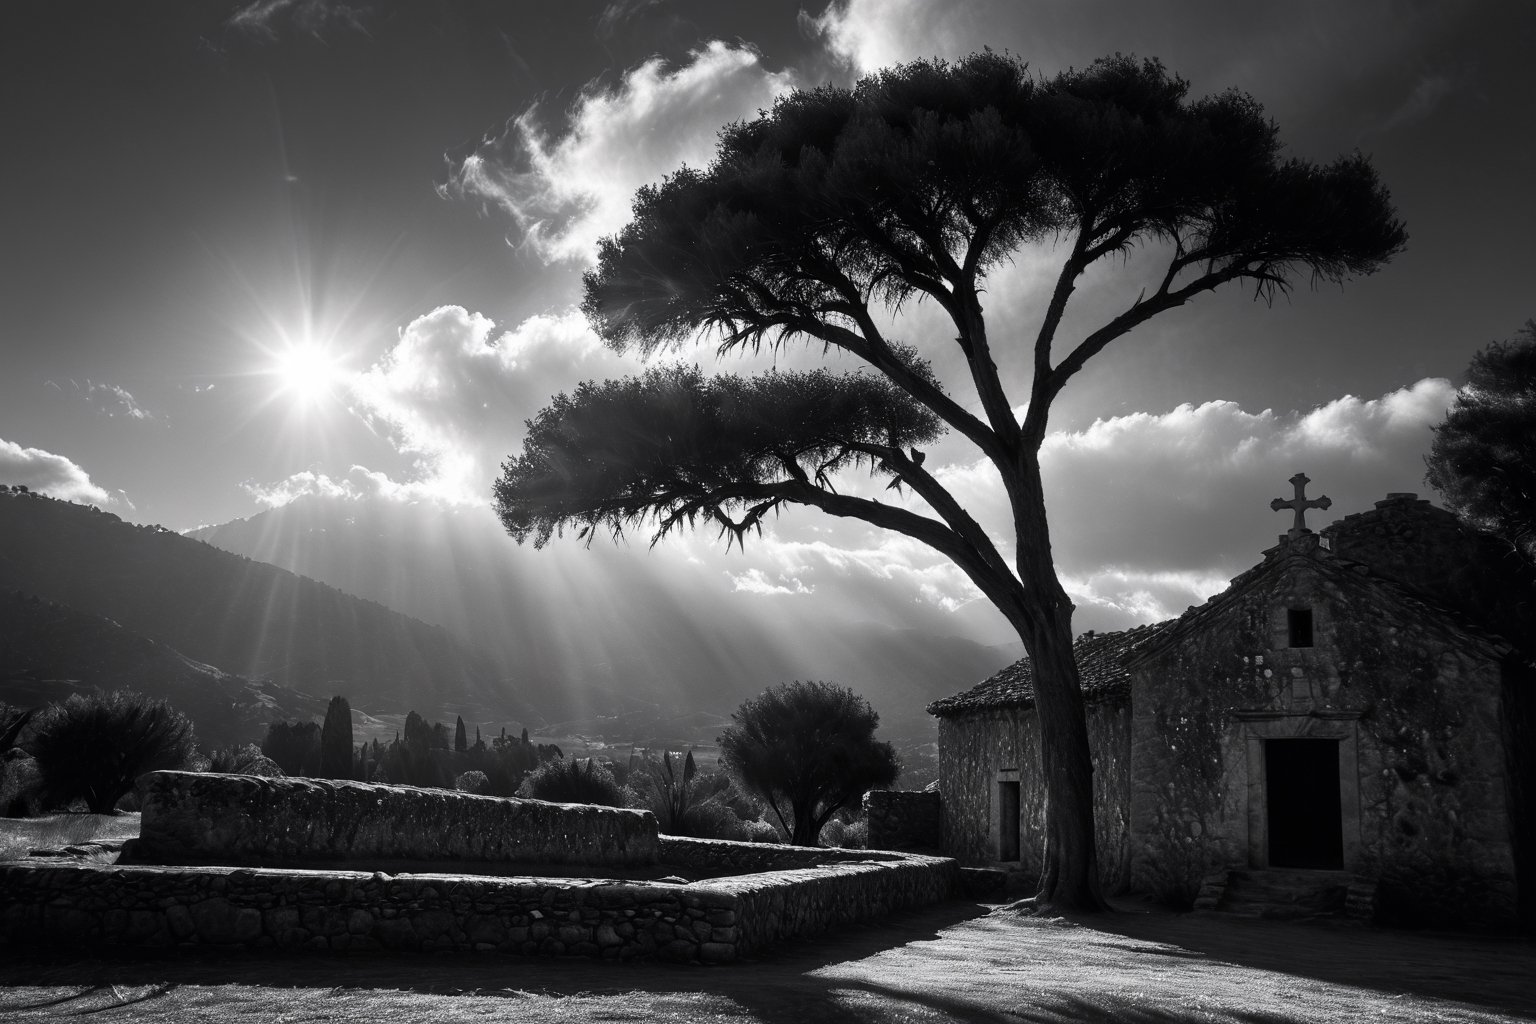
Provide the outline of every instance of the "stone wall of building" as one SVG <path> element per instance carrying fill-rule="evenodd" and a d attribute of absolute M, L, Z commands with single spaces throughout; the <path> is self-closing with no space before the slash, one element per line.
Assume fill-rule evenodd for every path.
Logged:
<path fill-rule="evenodd" d="M 969 865 L 998 863 L 998 799 L 1001 774 L 1019 782 L 1019 871 L 1037 876 L 1043 864 L 1045 790 L 1040 770 L 1038 724 L 1033 709 L 1001 707 L 939 718 L 939 787 L 944 799 L 942 822 L 943 852 Z M 1130 809 L 1129 759 L 1131 716 L 1127 702 L 1122 698 L 1088 704 L 1087 713 L 1089 741 L 1094 764 L 1095 818 L 1102 883 L 1108 892 L 1122 891 L 1130 881 L 1129 825 Z"/>
<path fill-rule="evenodd" d="M 955 893 L 959 870 L 952 860 L 916 856 L 723 878 L 689 885 L 654 882 L 380 873 L 192 866 L 49 865 L 20 862 L 0 865 L 0 942 L 18 944 L 171 946 L 181 944 L 254 948 L 352 950 L 443 950 L 711 962 L 729 962 L 769 944 L 947 898 Z"/>
<path fill-rule="evenodd" d="M 180 772 L 154 772 L 139 781 L 142 810 L 141 836 L 124 854 L 137 863 L 271 864 L 286 861 L 346 861 L 361 865 L 371 860 L 505 861 L 559 865 L 622 865 L 655 863 L 657 851 L 657 822 L 649 811 L 482 796 L 447 790 L 302 778 L 272 778 Z"/>
<path fill-rule="evenodd" d="M 872 790 L 864 794 L 862 805 L 868 821 L 868 847 L 878 850 L 939 850 L 942 843 L 942 802 L 938 790 L 910 791 Z"/>
<path fill-rule="evenodd" d="M 1203 874 L 1220 867 L 1267 866 L 1264 745 L 1275 739 L 1315 738 L 1339 741 L 1344 869 L 1379 880 L 1379 914 L 1383 919 L 1500 924 L 1512 921 L 1515 891 L 1499 727 L 1500 666 L 1494 648 L 1393 588 L 1381 586 L 1347 569 L 1329 568 L 1324 552 L 1255 572 L 1201 612 L 1171 645 L 1133 664 L 1133 847 L 1135 884 L 1173 898 L 1193 895 Z M 1289 646 L 1287 609 L 1312 610 L 1312 646 Z"/>

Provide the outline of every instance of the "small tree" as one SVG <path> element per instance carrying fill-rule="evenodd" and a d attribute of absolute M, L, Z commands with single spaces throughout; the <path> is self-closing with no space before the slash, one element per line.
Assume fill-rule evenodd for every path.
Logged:
<path fill-rule="evenodd" d="M 91 813 L 111 814 L 118 800 L 132 789 L 136 779 L 145 772 L 182 767 L 195 752 L 191 722 L 165 701 L 152 701 L 136 692 L 120 690 L 108 694 L 76 695 L 45 710 L 32 746 L 41 777 L 44 800 L 50 806 L 65 806 L 82 799 Z"/>
<path fill-rule="evenodd" d="M 468 747 L 466 727 L 462 716 L 458 716 L 456 724 L 454 743 L 453 749 L 457 752 L 461 753 L 466 752 Z"/>
<path fill-rule="evenodd" d="M 796 681 L 774 687 L 743 703 L 732 716 L 734 723 L 719 739 L 722 765 L 741 786 L 767 802 L 793 845 L 815 846 L 823 826 L 841 808 L 857 801 L 866 790 L 891 785 L 900 773 L 900 761 L 891 744 L 873 738 L 879 717 L 865 699 L 847 688 L 828 683 Z"/>
<path fill-rule="evenodd" d="M 344 696 L 333 696 L 329 704 L 321 731 L 320 770 L 321 777 L 335 779 L 350 779 L 353 775 L 353 763 L 352 750 L 353 728 L 349 703 Z"/>
<path fill-rule="evenodd" d="M 1514 338 L 1489 345 L 1475 355 L 1467 371 L 1467 378 L 1444 422 L 1435 427 L 1426 482 L 1441 493 L 1448 509 L 1472 527 L 1505 540 L 1531 563 L 1536 563 L 1536 320 L 1529 320 Z"/>

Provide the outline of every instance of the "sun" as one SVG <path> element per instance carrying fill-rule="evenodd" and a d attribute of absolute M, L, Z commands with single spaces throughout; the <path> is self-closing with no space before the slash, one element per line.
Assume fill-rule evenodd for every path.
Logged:
<path fill-rule="evenodd" d="M 277 379 L 279 391 L 297 407 L 305 409 L 315 406 L 334 393 L 343 378 L 343 371 L 338 359 L 323 346 L 308 341 L 293 343 L 275 354 L 269 372 Z"/>

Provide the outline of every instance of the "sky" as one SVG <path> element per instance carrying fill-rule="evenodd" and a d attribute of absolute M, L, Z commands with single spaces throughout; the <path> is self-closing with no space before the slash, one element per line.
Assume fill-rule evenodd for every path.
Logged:
<path fill-rule="evenodd" d="M 1009 0 L 491 2 L 487 0 L 168 0 L 153 4 L 16 0 L 0 14 L 0 479 L 178 530 L 245 517 L 312 493 L 347 500 L 439 503 L 483 514 L 499 462 L 520 449 L 524 420 L 582 380 L 634 373 L 645 364 L 602 348 L 575 308 L 597 239 L 623 227 L 635 189 L 685 164 L 706 164 L 718 130 L 797 88 L 842 84 L 899 61 L 1006 49 L 1044 76 L 1116 51 L 1159 58 L 1201 95 L 1239 87 L 1264 104 L 1292 155 L 1321 162 L 1357 150 L 1370 156 L 1409 230 L 1409 248 L 1376 276 L 1264 302 L 1233 288 L 1156 319 L 1094 360 L 1058 400 L 1043 458 L 1057 564 L 1078 608 L 1077 627 L 1116 628 L 1177 613 L 1217 591 L 1290 524 L 1268 506 L 1299 470 L 1334 502 L 1314 528 L 1396 491 L 1425 491 L 1422 457 L 1473 352 L 1536 316 L 1530 39 L 1536 38 L 1536 7 L 1522 3 L 1368 0 L 1274 4 Z M 661 579 L 688 580 L 696 599 L 793 603 L 802 616 L 824 605 L 995 640 L 1007 631 L 953 567 L 908 541 L 796 509 L 738 554 L 704 534 L 634 551 Z M 1026 248 L 987 282 L 992 337 L 1030 336 L 1059 253 Z M 1007 523 L 997 483 L 960 440 L 936 445 L 929 464 L 1000 537 Z M 1133 299 L 1146 269 L 1135 258 L 1097 271 L 1080 293 L 1067 329 L 1084 331 Z M 952 343 L 931 307 L 904 310 L 899 331 L 948 375 L 959 369 Z M 717 361 L 707 345 L 668 356 L 735 373 L 820 363 L 819 349 Z M 1003 375 L 1022 396 L 1024 362 L 1003 342 Z"/>

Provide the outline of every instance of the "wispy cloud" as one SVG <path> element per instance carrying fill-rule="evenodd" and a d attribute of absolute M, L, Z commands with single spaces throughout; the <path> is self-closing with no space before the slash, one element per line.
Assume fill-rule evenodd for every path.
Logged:
<path fill-rule="evenodd" d="M 67 457 L 43 450 L 0 439 L 0 483 L 26 486 L 31 490 L 69 501 L 107 505 L 120 501 L 131 507 L 125 496 L 116 497 L 92 481 L 88 473 Z"/>
<path fill-rule="evenodd" d="M 69 379 L 62 384 L 51 380 L 46 383 L 62 394 L 83 400 L 91 405 L 101 415 L 111 418 L 120 418 L 144 422 L 163 421 L 164 417 L 153 413 L 142 406 L 132 393 L 122 386 L 94 381 L 87 379 L 82 383 Z"/>
<path fill-rule="evenodd" d="M 714 41 L 693 52 L 687 63 L 674 67 L 657 58 L 628 71 L 613 88 L 588 87 L 569 112 L 566 129 L 552 133 L 537 106 L 510 121 L 502 133 L 486 140 L 467 157 L 452 163 L 449 181 L 439 189 L 444 196 L 474 199 L 511 217 L 518 239 L 549 261 L 591 262 L 598 239 L 619 230 L 628 219 L 634 194 L 641 185 L 656 182 L 682 165 L 702 166 L 710 160 L 720 126 L 751 115 L 797 84 L 791 73 L 767 71 L 754 49 Z"/>
<path fill-rule="evenodd" d="M 1468 76 L 1446 72 L 1437 72 L 1419 76 L 1407 97 L 1385 119 L 1377 131 L 1384 133 L 1412 125 L 1431 116 L 1452 97 L 1467 88 Z"/>
<path fill-rule="evenodd" d="M 369 5 L 339 0 L 251 0 L 237 9 L 225 23 L 231 29 L 268 40 L 275 40 L 286 30 L 322 39 L 327 32 L 335 30 L 366 33 L 365 19 L 370 12 Z"/>

